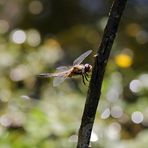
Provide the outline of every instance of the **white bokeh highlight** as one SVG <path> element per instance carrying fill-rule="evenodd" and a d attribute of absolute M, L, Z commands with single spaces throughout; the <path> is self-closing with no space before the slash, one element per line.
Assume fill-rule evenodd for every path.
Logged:
<path fill-rule="evenodd" d="M 102 112 L 101 117 L 102 119 L 106 119 L 109 118 L 110 114 L 110 110 L 111 109 L 107 108 Z"/>
<path fill-rule="evenodd" d="M 25 42 L 26 38 L 26 33 L 22 30 L 16 30 L 12 32 L 10 36 L 11 41 L 17 44 L 21 44 Z"/>
<path fill-rule="evenodd" d="M 136 79 L 134 81 L 133 79 L 130 83 L 129 87 L 132 92 L 137 93 L 141 90 L 142 86 L 142 84 L 140 80 Z"/>
<path fill-rule="evenodd" d="M 137 124 L 141 123 L 144 119 L 143 113 L 138 111 L 136 111 L 132 113 L 131 118 L 133 122 Z"/>

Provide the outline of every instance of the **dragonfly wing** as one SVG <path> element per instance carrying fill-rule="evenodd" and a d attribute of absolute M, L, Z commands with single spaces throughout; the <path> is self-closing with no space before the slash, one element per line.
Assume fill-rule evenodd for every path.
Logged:
<path fill-rule="evenodd" d="M 93 50 L 88 50 L 88 51 L 79 56 L 78 58 L 74 60 L 73 65 L 78 65 L 89 55 L 92 51 Z"/>
<path fill-rule="evenodd" d="M 50 77 L 54 77 L 53 84 L 54 88 L 55 87 L 59 85 L 68 77 L 71 72 L 71 70 L 68 70 L 66 71 L 54 73 L 43 73 L 37 76 L 46 78 Z"/>
<path fill-rule="evenodd" d="M 64 83 L 64 80 L 68 77 L 55 77 L 53 80 L 53 86 L 55 87 L 59 86 L 63 81 Z"/>
<path fill-rule="evenodd" d="M 65 66 L 59 66 L 61 67 L 57 67 L 56 70 L 60 72 L 60 71 L 63 72 L 61 71 L 65 71 L 69 70 L 69 67 Z"/>
<path fill-rule="evenodd" d="M 50 73 L 43 73 L 36 76 L 46 78 L 50 77 L 54 77 L 56 75 L 53 73 L 54 74 Z"/>
<path fill-rule="evenodd" d="M 67 71 L 60 72 L 56 74 L 59 74 L 54 78 L 53 83 L 54 88 L 55 87 L 59 85 L 68 77 L 72 70 L 73 69 L 69 69 L 69 67 Z"/>
<path fill-rule="evenodd" d="M 60 72 L 60 70 L 58 73 L 58 71 L 54 73 L 42 73 L 37 76 L 40 77 L 46 78 L 53 77 L 63 77 L 69 72 L 67 71 L 69 70 L 65 71 Z"/>
<path fill-rule="evenodd" d="M 56 72 L 54 73 L 42 73 L 38 75 L 38 77 L 42 77 L 46 78 L 51 77 L 55 77 L 65 75 L 65 73 L 67 73 L 70 68 L 70 67 L 65 66 L 61 66 L 57 68 L 56 67 Z"/>

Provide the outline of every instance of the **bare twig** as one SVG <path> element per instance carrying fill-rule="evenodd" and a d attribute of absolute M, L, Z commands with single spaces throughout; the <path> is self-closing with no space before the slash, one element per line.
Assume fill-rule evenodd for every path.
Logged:
<path fill-rule="evenodd" d="M 101 88 L 104 75 L 105 69 L 110 53 L 113 44 L 114 38 L 115 40 L 117 30 L 119 25 L 120 19 L 124 10 L 127 0 L 114 0 L 114 1 L 109 14 L 109 18 L 106 26 L 104 32 L 103 36 L 102 41 L 99 48 L 97 52 L 97 56 L 95 58 L 94 69 L 93 67 L 91 80 L 90 82 L 87 96 L 84 110 L 81 125 L 79 131 L 77 148 L 88 148 L 89 146 L 90 138 L 95 117 L 96 111 L 99 101 L 101 93 Z"/>

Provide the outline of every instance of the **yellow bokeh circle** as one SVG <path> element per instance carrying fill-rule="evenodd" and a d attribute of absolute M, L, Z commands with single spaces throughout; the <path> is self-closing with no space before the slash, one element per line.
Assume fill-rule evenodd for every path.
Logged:
<path fill-rule="evenodd" d="M 116 55 L 115 59 L 115 63 L 119 66 L 125 68 L 127 68 L 131 66 L 133 62 L 132 57 L 126 54 L 123 53 L 121 54 Z"/>

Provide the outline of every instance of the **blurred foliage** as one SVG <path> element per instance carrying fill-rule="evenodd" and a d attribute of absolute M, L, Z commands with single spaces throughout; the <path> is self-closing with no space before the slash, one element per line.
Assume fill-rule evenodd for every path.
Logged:
<path fill-rule="evenodd" d="M 77 135 L 80 124 L 87 91 L 87 86 L 83 85 L 81 78 L 67 80 L 57 88 L 52 87 L 52 79 L 41 79 L 36 77 L 36 75 L 45 72 L 54 72 L 55 67 L 63 65 L 70 65 L 74 59 L 87 50 L 92 49 L 95 54 L 101 39 L 106 22 L 110 6 L 113 1 L 93 0 L 82 0 L 78 1 L 74 0 L 64 0 L 60 1 L 50 0 L 10 0 L 0 0 L 0 78 L 1 76 L 0 86 L 0 148 L 7 148 L 71 148 L 76 147 Z M 148 134 L 148 111 L 147 107 L 148 89 L 148 55 L 147 51 L 148 39 L 148 2 L 145 0 L 132 0 L 128 2 L 120 26 L 107 67 L 103 84 L 101 100 L 99 104 L 94 127 L 91 139 L 92 147 L 96 147 L 107 148 L 111 146 L 115 148 L 136 148 L 134 147 L 147 148 L 148 142 L 147 143 Z M 93 54 L 87 58 L 88 62 L 93 65 Z"/>

